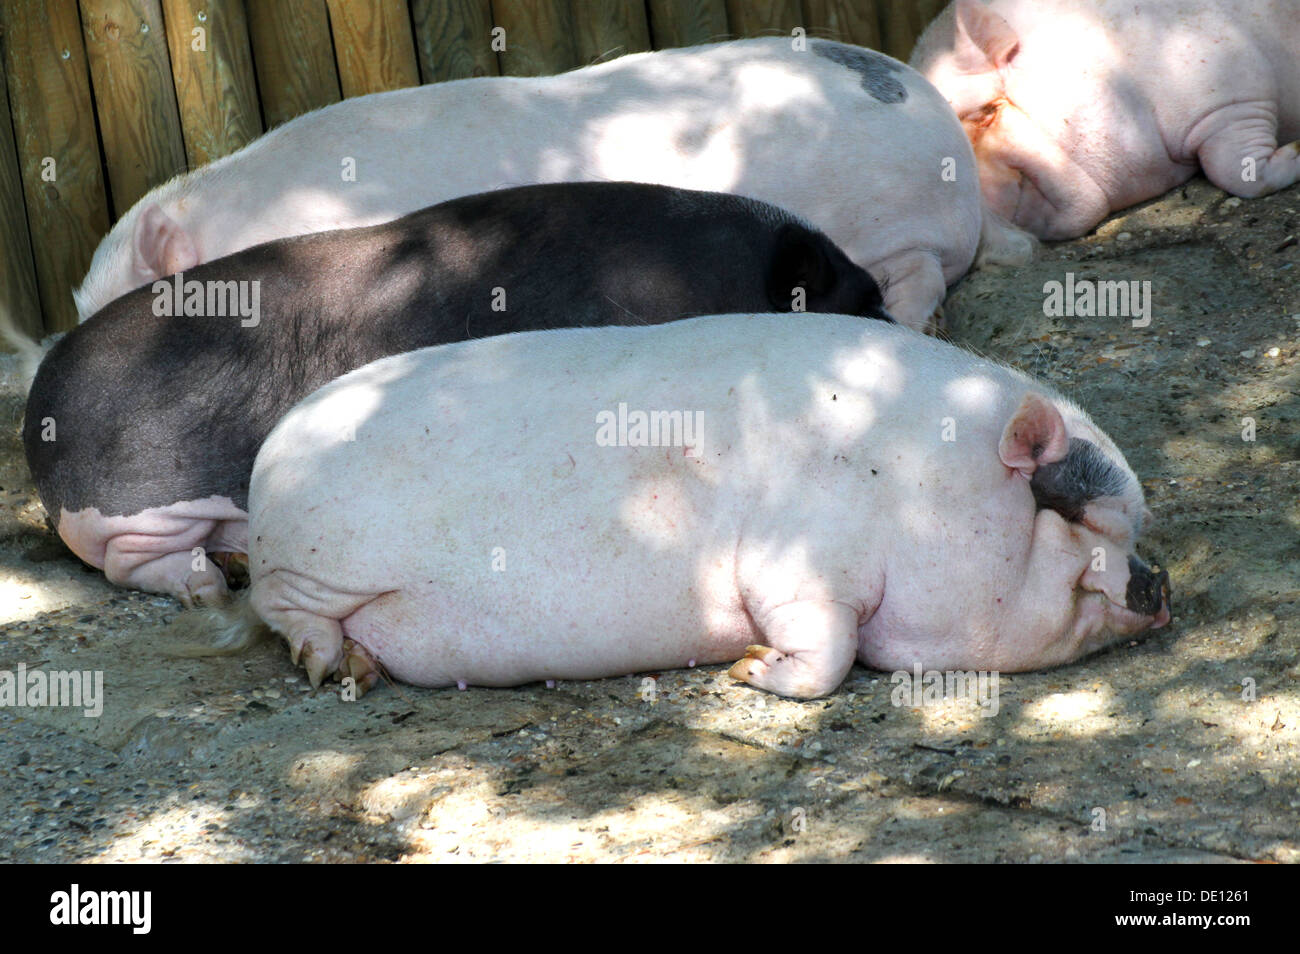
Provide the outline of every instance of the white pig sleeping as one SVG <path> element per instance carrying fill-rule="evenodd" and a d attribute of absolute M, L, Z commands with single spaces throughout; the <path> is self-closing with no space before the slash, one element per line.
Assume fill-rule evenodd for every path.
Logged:
<path fill-rule="evenodd" d="M 1159 195 L 1190 179 L 1200 166 L 1213 184 L 1236 196 L 1257 197 L 1288 187 L 1300 178 L 1300 2 L 1289 0 L 956 0 L 933 22 L 916 44 L 910 62 L 946 96 L 974 143 L 985 198 L 996 212 L 1043 238 L 1060 239 L 1086 234 L 1111 212 Z"/>
<path fill-rule="evenodd" d="M 834 315 L 729 316 L 690 319 L 668 325 L 529 332 L 429 348 L 379 360 L 323 386 L 280 421 L 257 455 L 249 497 L 251 608 L 287 641 L 315 685 L 331 673 L 355 677 L 363 689 L 382 671 L 422 686 L 511 685 L 546 679 L 583 679 L 736 660 L 732 675 L 783 696 L 813 697 L 833 692 L 856 660 L 877 668 L 1023 670 L 1060 664 L 1169 620 L 1167 573 L 1152 573 L 1133 552 L 1145 512 L 1141 486 L 1115 445 L 1082 411 L 1031 378 L 901 327 Z"/>
<path fill-rule="evenodd" d="M 828 41 L 767 38 L 633 55 L 557 76 L 473 78 L 354 98 L 298 117 L 232 154 L 152 190 L 120 219 L 98 247 L 75 300 L 82 320 L 139 285 L 266 241 L 312 232 L 377 224 L 437 202 L 509 186 L 568 181 L 625 180 L 736 194 L 762 199 L 809 219 L 884 286 L 886 307 L 896 319 L 920 328 L 943 299 L 946 287 L 969 269 L 982 238 L 985 259 L 1022 260 L 1031 249 L 1028 237 L 983 213 L 971 145 L 941 96 L 913 70 L 881 53 Z"/>

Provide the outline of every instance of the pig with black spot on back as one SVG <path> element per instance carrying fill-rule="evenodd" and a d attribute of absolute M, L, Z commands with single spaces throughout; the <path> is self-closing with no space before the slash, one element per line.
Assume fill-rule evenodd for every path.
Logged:
<path fill-rule="evenodd" d="M 732 675 L 776 694 L 804 698 L 832 693 L 856 660 L 876 668 L 1025 670 L 1061 664 L 1169 620 L 1168 575 L 1149 570 L 1133 549 L 1146 513 L 1141 486 L 1114 443 L 1078 408 L 1029 377 L 899 326 L 835 316 L 729 315 L 648 327 L 539 331 L 432 348 L 380 360 L 322 387 L 284 417 L 258 453 L 249 499 L 251 614 L 283 635 L 315 685 L 332 673 L 368 687 L 380 673 L 423 686 L 514 685 L 539 680 L 593 678 L 737 660 Z"/>
<path fill-rule="evenodd" d="M 1289 0 L 956 0 L 930 25 L 915 46 L 910 62 L 948 99 L 973 141 L 986 201 L 997 213 L 1045 239 L 1063 239 L 1086 234 L 1110 213 L 1162 194 L 1190 179 L 1200 167 L 1213 184 L 1236 196 L 1257 197 L 1288 187 L 1300 179 L 1300 3 Z"/>
<path fill-rule="evenodd" d="M 1028 237 L 983 212 L 971 146 L 942 97 L 916 72 L 883 54 L 822 39 L 760 38 L 632 55 L 556 76 L 473 78 L 351 98 L 286 122 L 237 152 L 153 189 L 119 220 L 98 247 L 75 300 L 83 319 L 139 285 L 262 242 L 304 233 L 377 224 L 422 207 L 464 195 L 532 183 L 597 180 L 636 181 L 756 197 L 804 217 L 885 285 L 886 307 L 899 321 L 921 328 L 977 255 L 996 261 L 1023 260 L 1032 248 Z"/>
<path fill-rule="evenodd" d="M 836 311 L 887 320 L 877 283 L 822 234 L 784 210 L 747 198 L 631 183 L 573 183 L 525 187 L 463 197 L 378 226 L 300 236 L 257 246 L 129 293 L 59 340 L 40 366 L 28 397 L 24 435 L 28 464 L 49 516 L 71 551 L 121 585 L 174 595 L 188 604 L 223 600 L 228 585 L 212 555 L 245 553 L 247 484 L 259 445 L 281 416 L 300 399 L 335 377 L 385 355 L 467 338 L 573 325 L 657 323 L 727 309 Z"/>

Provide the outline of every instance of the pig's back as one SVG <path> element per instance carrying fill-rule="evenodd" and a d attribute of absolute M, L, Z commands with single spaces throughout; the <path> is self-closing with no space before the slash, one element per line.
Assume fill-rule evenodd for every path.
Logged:
<path fill-rule="evenodd" d="M 828 41 L 809 40 L 809 49 L 795 52 L 788 38 L 765 38 L 637 54 L 556 76 L 472 78 L 350 99 L 282 126 L 254 144 L 267 178 L 288 167 L 295 170 L 295 187 L 265 199 L 268 209 L 258 241 L 278 236 L 276 221 L 300 222 L 299 231 L 374 224 L 410 209 L 473 193 L 525 184 L 596 180 L 643 182 L 750 196 L 785 208 L 812 221 L 842 247 L 853 261 L 867 268 L 907 248 L 934 250 L 949 282 L 970 267 L 980 235 L 980 211 L 970 144 L 943 98 L 915 70 L 868 50 L 874 80 L 865 80 L 863 69 L 817 53 Z M 393 147 L 356 181 L 340 181 L 339 141 L 380 136 Z M 956 163 L 951 176 L 939 166 L 945 156 Z M 419 156 L 419 175 L 411 175 L 413 156 Z M 215 206 L 211 212 L 218 224 L 224 211 Z M 239 232 L 231 209 L 230 233 Z"/>
<path fill-rule="evenodd" d="M 609 514 L 611 542 L 626 534 L 666 553 L 679 549 L 694 552 L 733 542 L 752 491 L 793 459 L 818 450 L 798 443 L 827 422 L 808 423 L 813 396 L 823 387 L 843 390 L 844 427 L 854 432 L 852 391 L 906 392 L 911 410 L 949 398 L 929 382 L 981 375 L 1001 383 L 1010 372 L 906 329 L 838 315 L 744 316 L 692 318 L 669 325 L 529 332 L 430 348 L 373 362 L 321 388 L 295 407 L 272 431 L 256 458 L 250 491 L 250 554 L 255 573 L 310 563 L 327 578 L 347 580 L 366 568 L 369 586 L 409 578 L 439 552 L 453 574 L 460 559 L 490 559 L 488 540 L 563 555 L 562 562 L 592 560 L 591 571 L 617 572 L 618 560 L 583 551 L 604 530 L 570 518 L 575 514 Z M 697 428 L 675 446 L 619 446 L 619 429 L 601 432 L 603 413 L 617 421 L 620 403 L 630 412 L 675 411 L 700 415 Z M 623 508 L 628 501 L 648 502 L 657 492 L 663 503 L 637 515 Z M 634 583 L 636 562 L 626 568 Z"/>

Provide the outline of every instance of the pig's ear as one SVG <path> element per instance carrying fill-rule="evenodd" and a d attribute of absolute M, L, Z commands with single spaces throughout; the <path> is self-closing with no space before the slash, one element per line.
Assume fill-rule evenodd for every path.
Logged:
<path fill-rule="evenodd" d="M 958 0 L 956 7 L 955 52 L 958 67 L 968 72 L 977 73 L 1004 69 L 1018 52 L 1020 40 L 1015 31 L 1005 19 L 976 0 Z"/>
<path fill-rule="evenodd" d="M 1038 467 L 1063 459 L 1067 456 L 1069 444 L 1065 423 L 1060 413 L 1053 403 L 1040 394 L 1029 392 L 1025 396 L 1005 428 L 999 444 L 999 456 L 1004 465 L 1030 478 Z"/>
<path fill-rule="evenodd" d="M 198 263 L 198 254 L 193 241 L 183 228 L 172 219 L 156 204 L 151 203 L 143 209 L 138 217 L 133 237 L 134 267 L 138 279 L 143 282 L 189 269 Z"/>
<path fill-rule="evenodd" d="M 822 236 L 801 225 L 789 223 L 782 226 L 777 234 L 774 252 L 768 268 L 767 291 L 769 302 L 778 311 L 792 311 L 792 297 L 795 287 L 804 287 L 809 297 L 825 294 L 835 282 L 835 270 L 826 253 L 826 243 Z"/>

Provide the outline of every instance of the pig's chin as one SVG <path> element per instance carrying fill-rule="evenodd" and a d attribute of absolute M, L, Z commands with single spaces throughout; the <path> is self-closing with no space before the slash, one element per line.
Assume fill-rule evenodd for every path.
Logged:
<path fill-rule="evenodd" d="M 1031 177 L 1022 171 L 1019 175 L 1014 200 L 1006 203 L 1011 207 L 1009 211 L 1001 213 L 1014 224 L 1041 237 L 1049 239 L 1057 237 L 1052 234 L 1055 222 L 1059 215 L 1058 211 L 1045 194 L 1036 184 Z"/>
<path fill-rule="evenodd" d="M 1162 612 L 1163 619 L 1158 616 L 1137 613 L 1111 600 L 1103 593 L 1093 591 L 1081 594 L 1076 604 L 1077 610 L 1073 628 L 1073 637 L 1078 648 L 1074 658 L 1096 651 L 1117 640 L 1141 633 L 1153 627 L 1158 627 L 1168 621 L 1167 612 Z"/>

